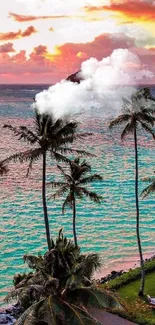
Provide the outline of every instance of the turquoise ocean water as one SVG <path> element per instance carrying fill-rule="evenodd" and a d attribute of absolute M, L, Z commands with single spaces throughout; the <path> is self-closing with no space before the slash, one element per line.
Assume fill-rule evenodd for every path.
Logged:
<path fill-rule="evenodd" d="M 104 121 L 98 111 L 91 114 L 82 117 L 81 129 L 93 132 L 93 136 L 80 143 L 75 143 L 75 147 L 89 150 L 98 156 L 90 159 L 93 171 L 102 175 L 104 180 L 100 183 L 93 183 L 92 187 L 98 194 L 103 195 L 105 201 L 100 205 L 96 205 L 86 200 L 81 201 L 77 203 L 77 231 L 79 243 L 84 252 L 100 252 L 103 264 L 103 272 L 119 266 L 122 261 L 132 262 L 137 254 L 137 248 L 135 232 L 135 210 L 134 187 L 134 154 L 132 137 L 127 138 L 123 143 L 120 139 L 119 130 L 111 132 L 107 129 L 108 121 Z M 1 302 L 12 285 L 13 274 L 27 270 L 22 259 L 23 254 L 45 252 L 46 246 L 41 195 L 41 162 L 37 162 L 34 166 L 29 178 L 26 178 L 26 164 L 22 165 L 11 163 L 8 176 L 0 179 L 0 296 Z M 36 93 L 45 88 L 45 86 L 4 86 L 0 85 L 0 129 L 1 133 L 0 150 L 0 160 L 20 150 L 25 150 L 26 146 L 13 137 L 11 133 L 1 127 L 6 123 L 10 123 L 14 125 L 33 125 L 33 112 L 30 106 Z M 154 209 L 155 195 L 151 195 L 148 199 L 140 200 L 141 228 L 141 236 L 145 254 L 155 252 L 155 222 Z M 72 239 L 72 218 L 71 211 L 67 210 L 64 216 L 61 212 L 62 198 L 55 201 L 48 200 L 48 206 L 51 232 L 54 237 L 62 226 L 65 234 Z M 144 177 L 153 175 L 155 158 L 154 142 L 140 131 L 139 140 L 139 165 L 140 169 L 139 176 L 140 180 Z M 59 180 L 59 173 L 54 162 L 49 159 L 47 180 L 54 179 Z M 140 181 L 140 192 L 146 184 Z M 48 194 L 52 193 L 48 189 Z"/>

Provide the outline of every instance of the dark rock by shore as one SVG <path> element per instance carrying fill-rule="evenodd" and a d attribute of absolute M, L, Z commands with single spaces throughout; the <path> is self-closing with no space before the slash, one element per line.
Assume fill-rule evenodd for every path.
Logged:
<path fill-rule="evenodd" d="M 11 325 L 15 324 L 16 318 L 16 317 L 20 312 L 21 310 L 18 304 L 12 306 L 10 306 L 3 308 L 0 309 L 0 325 Z"/>
<path fill-rule="evenodd" d="M 103 284 L 120 276 L 125 273 L 127 273 L 122 270 L 120 271 L 116 272 L 118 271 L 113 271 L 109 274 L 107 276 L 103 277 L 99 280 L 97 280 L 98 283 Z"/>

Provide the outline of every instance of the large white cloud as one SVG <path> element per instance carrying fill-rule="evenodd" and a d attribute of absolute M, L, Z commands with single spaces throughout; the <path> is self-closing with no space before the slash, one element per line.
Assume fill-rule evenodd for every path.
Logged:
<path fill-rule="evenodd" d="M 81 74 L 83 81 L 79 84 L 64 80 L 36 95 L 36 101 L 35 106 L 40 113 L 50 113 L 55 118 L 64 118 L 85 111 L 100 110 L 100 114 L 105 117 L 114 115 L 120 111 L 121 106 L 122 96 L 129 98 L 135 89 L 131 85 L 137 85 L 142 82 L 144 77 L 148 79 L 153 77 L 152 72 L 144 69 L 138 56 L 126 49 L 116 49 L 110 56 L 99 61 L 95 58 L 91 58 L 82 64 L 80 76 Z"/>

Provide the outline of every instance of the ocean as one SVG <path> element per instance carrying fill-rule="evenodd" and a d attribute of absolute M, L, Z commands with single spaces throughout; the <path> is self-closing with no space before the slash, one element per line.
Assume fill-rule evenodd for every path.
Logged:
<path fill-rule="evenodd" d="M 132 135 L 124 141 L 120 140 L 120 129 L 113 131 L 108 130 L 108 121 L 101 118 L 99 112 L 93 112 L 82 117 L 81 129 L 92 132 L 94 135 L 75 145 L 76 148 L 85 149 L 97 155 L 88 159 L 91 164 L 93 173 L 99 173 L 103 178 L 103 182 L 94 182 L 91 187 L 97 193 L 103 196 L 104 200 L 100 205 L 92 203 L 86 199 L 77 202 L 77 231 L 78 241 L 83 252 L 98 252 L 101 256 L 103 273 L 123 266 L 138 259 L 138 254 L 135 229 L 136 225 L 134 187 L 134 149 Z M 42 168 L 41 160 L 34 164 L 30 177 L 26 179 L 26 170 L 27 164 L 11 163 L 9 169 L 8 177 L 0 177 L 0 299 L 1 303 L 11 287 L 14 274 L 27 270 L 22 258 L 23 254 L 33 254 L 44 253 L 46 249 L 46 242 L 42 206 L 41 190 Z M 26 143 L 18 141 L 11 132 L 3 128 L 4 124 L 33 126 L 33 112 L 31 105 L 35 94 L 48 87 L 48 85 L 0 85 L 0 130 L 1 134 L 0 149 L 0 161 L 13 153 L 27 149 Z M 140 227 L 143 250 L 146 256 L 155 252 L 155 226 L 154 205 L 155 197 L 153 193 L 149 198 L 142 200 L 140 197 Z M 140 130 L 138 139 L 140 192 L 147 185 L 142 181 L 142 177 L 153 176 L 155 157 L 155 145 L 151 138 Z M 55 239 L 59 229 L 63 228 L 64 234 L 72 239 L 72 214 L 69 208 L 63 216 L 61 210 L 63 197 L 54 201 L 48 198 L 52 192 L 49 188 L 47 200 L 51 233 Z M 55 162 L 48 159 L 47 180 L 59 180 L 59 174 Z"/>

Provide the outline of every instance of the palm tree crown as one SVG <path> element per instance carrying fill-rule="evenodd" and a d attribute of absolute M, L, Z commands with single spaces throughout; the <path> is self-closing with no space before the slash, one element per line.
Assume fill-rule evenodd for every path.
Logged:
<path fill-rule="evenodd" d="M 95 174 L 86 176 L 87 172 L 91 172 L 91 167 L 86 161 L 82 161 L 80 164 L 80 158 L 76 158 L 72 161 L 70 161 L 69 166 L 69 170 L 67 171 L 62 167 L 59 164 L 58 167 L 62 174 L 64 178 L 64 182 L 50 182 L 51 186 L 55 188 L 59 188 L 53 196 L 55 198 L 60 196 L 67 192 L 67 196 L 62 206 L 62 212 L 64 213 L 66 205 L 72 208 L 73 212 L 73 229 L 74 239 L 75 245 L 77 245 L 76 226 L 75 227 L 76 211 L 76 198 L 81 199 L 86 196 L 96 203 L 100 203 L 102 199 L 102 197 L 98 195 L 94 192 L 85 187 L 85 185 L 90 183 L 94 181 L 101 181 L 102 177 L 99 175 Z"/>
<path fill-rule="evenodd" d="M 88 184 L 94 181 L 102 181 L 103 179 L 100 175 L 96 174 L 85 176 L 88 172 L 91 172 L 91 167 L 85 160 L 80 163 L 80 158 L 76 158 L 72 161 L 70 161 L 69 166 L 69 172 L 66 172 L 65 168 L 64 168 L 59 165 L 57 165 L 57 166 L 61 172 L 65 180 L 64 182 L 52 182 L 48 183 L 51 184 L 53 188 L 59 188 L 57 192 L 53 195 L 54 198 L 58 197 L 62 195 L 66 192 L 69 192 L 63 204 L 62 209 L 63 214 L 67 205 L 71 207 L 72 207 L 73 202 L 73 198 L 74 194 L 77 198 L 81 199 L 85 197 L 86 196 L 92 200 L 97 203 L 101 203 L 102 197 L 97 194 L 96 193 L 91 191 L 84 186 L 82 185 Z"/>
<path fill-rule="evenodd" d="M 16 324 L 22 325 L 27 324 L 31 325 L 40 324 L 39 321 L 45 322 L 45 324 L 62 325 L 68 325 L 73 324 L 82 325 L 95 325 L 96 321 L 92 317 L 87 308 L 92 307 L 115 309 L 120 309 L 121 307 L 115 297 L 110 293 L 104 290 L 99 289 L 92 280 L 92 275 L 95 269 L 100 266 L 100 260 L 98 254 L 91 254 L 85 255 L 80 253 L 80 249 L 65 237 L 63 237 L 62 230 L 60 230 L 59 235 L 55 243 L 52 240 L 52 247 L 50 252 L 46 252 L 44 256 L 36 256 L 28 255 L 24 256 L 24 260 L 28 263 L 28 266 L 34 271 L 27 274 L 17 274 L 14 278 L 14 290 L 8 295 L 7 299 L 16 297 L 24 312 L 17 321 Z"/>
<path fill-rule="evenodd" d="M 61 154 L 67 152 L 67 150 L 70 152 L 76 152 L 85 153 L 80 150 L 76 150 L 66 147 L 66 144 L 71 143 L 75 140 L 82 137 L 89 135 L 91 133 L 80 133 L 76 134 L 77 129 L 78 125 L 77 122 L 70 122 L 64 123 L 63 120 L 59 119 L 55 121 L 52 117 L 46 114 L 39 114 L 35 109 L 35 130 L 32 130 L 25 126 L 14 127 L 11 125 L 4 125 L 4 128 L 10 129 L 19 140 L 23 140 L 30 144 L 36 147 L 33 149 L 27 150 L 23 152 L 20 152 L 9 157 L 3 161 L 6 163 L 12 160 L 16 161 L 18 160 L 21 162 L 25 161 L 29 161 L 28 173 L 32 167 L 32 164 L 42 156 L 44 152 L 50 151 L 52 157 L 59 161 L 64 161 L 68 159 Z"/>
<path fill-rule="evenodd" d="M 123 139 L 127 134 L 132 133 L 133 133 L 135 128 L 137 129 L 138 125 L 139 124 L 143 129 L 149 133 L 155 138 L 155 134 L 153 129 L 152 128 L 154 124 L 155 120 L 155 117 L 153 116 L 155 112 L 155 104 L 152 99 L 146 98 L 143 97 L 140 92 L 137 92 L 131 97 L 131 101 L 125 98 L 123 98 L 123 114 L 120 115 L 110 123 L 109 127 L 112 128 L 115 126 L 122 124 L 127 123 L 121 134 L 121 138 Z"/>

